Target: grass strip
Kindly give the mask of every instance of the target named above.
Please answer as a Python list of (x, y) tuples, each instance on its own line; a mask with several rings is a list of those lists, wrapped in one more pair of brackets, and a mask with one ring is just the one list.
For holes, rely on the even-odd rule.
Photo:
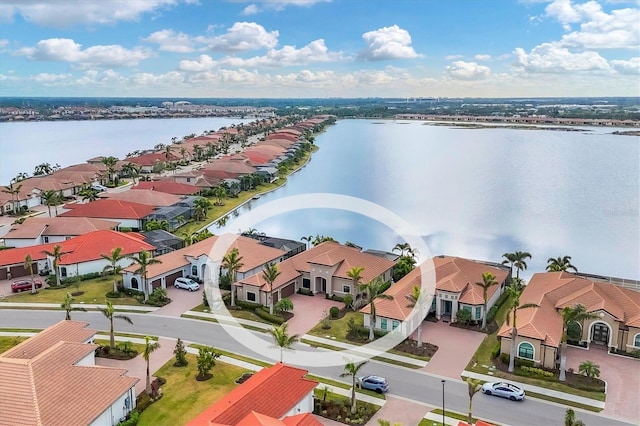
[[(206, 321), (214, 323), (220, 323), (219, 321), (214, 318), (211, 318), (195, 316), (186, 314), (182, 314), (181, 317), (184, 318), (192, 319), (197, 320)], [(244, 324), (241, 324), (241, 327), (250, 330), (264, 333), (266, 330), (256, 327)]]
[(591, 411), (594, 412), (601, 412), (603, 408), (596, 407), (589, 405), (583, 404), (568, 400), (552, 397), (544, 394), (528, 391), (526, 391), (526, 396), (535, 399), (539, 399), (573, 407)]

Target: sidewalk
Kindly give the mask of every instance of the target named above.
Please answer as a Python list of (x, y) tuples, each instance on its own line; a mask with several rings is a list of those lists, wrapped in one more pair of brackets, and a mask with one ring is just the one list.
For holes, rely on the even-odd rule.
[[(508, 381), (525, 390), (528, 391), (546, 395), (550, 397), (556, 398), (603, 409), (605, 408), (605, 402), (592, 399), (550, 389), (527, 384), (516, 382), (512, 380), (508, 380)], [(462, 377), (468, 377), (490, 382), (500, 381), (501, 379), (497, 377), (471, 372), (466, 370), (462, 372)]]
[(195, 317), (204, 318), (214, 319), (219, 322), (231, 325), (235, 325), (239, 324), (244, 325), (263, 330), (270, 330), (273, 326), (269, 324), (259, 322), (240, 318), (232, 317), (225, 315), (194, 311), (188, 311), (183, 313), (183, 315), (187, 315)]
[[(61, 309), (59, 303), (44, 303), (0, 302), (0, 308), (28, 308), (57, 309)], [(127, 305), (113, 305), (113, 309), (120, 311), (128, 311), (151, 312), (158, 310), (160, 308), (149, 306)], [(82, 307), (86, 309), (95, 309), (106, 308), (106, 305), (96, 304), (90, 304), (81, 303), (77, 304), (72, 304), (73, 307)]]

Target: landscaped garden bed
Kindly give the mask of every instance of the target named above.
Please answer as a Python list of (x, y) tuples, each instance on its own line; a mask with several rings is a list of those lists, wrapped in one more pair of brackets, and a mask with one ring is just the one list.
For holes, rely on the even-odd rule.
[(423, 342), (421, 347), (418, 348), (417, 341), (411, 339), (407, 339), (401, 343), (394, 348), (397, 351), (416, 356), (425, 357), (431, 358), (438, 351), (438, 346), (431, 344), (427, 342)]
[(101, 358), (105, 358), (119, 360), (129, 360), (134, 358), (139, 354), (136, 350), (119, 347), (116, 347), (112, 349), (108, 346), (99, 346), (95, 351), (95, 356)]
[(314, 414), (318, 415), (325, 418), (346, 424), (364, 425), (373, 417), (380, 407), (361, 401), (357, 401), (356, 410), (355, 414), (351, 413), (350, 399), (342, 396), (332, 394), (325, 399), (315, 399), (314, 408)]

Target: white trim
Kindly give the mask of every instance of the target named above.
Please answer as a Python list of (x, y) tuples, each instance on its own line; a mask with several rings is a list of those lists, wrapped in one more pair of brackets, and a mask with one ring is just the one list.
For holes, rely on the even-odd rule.
[(640, 338), (640, 333), (636, 333), (633, 340), (633, 345), (627, 345), (629, 348), (629, 346), (637, 349), (640, 349), (640, 340), (636, 341), (636, 340)]
[[(517, 357), (521, 359), (523, 359), (530, 360), (535, 362), (536, 361), (535, 352), (535, 346), (529, 342), (525, 340), (523, 341), (521, 341), (517, 346)], [(531, 346), (531, 348), (533, 351), (533, 357), (531, 358), (522, 357), (518, 354), (520, 354), (520, 348), (523, 344), (527, 344)]]
[(613, 331), (611, 326), (607, 323), (603, 321), (599, 320), (595, 320), (589, 324), (589, 327), (588, 340), (587, 340), (589, 347), (592, 342), (592, 338), (593, 326), (596, 324), (602, 324), (606, 325), (609, 331), (608, 336), (608, 340), (607, 345), (608, 347), (612, 347), (611, 345), (611, 341), (613, 337)]

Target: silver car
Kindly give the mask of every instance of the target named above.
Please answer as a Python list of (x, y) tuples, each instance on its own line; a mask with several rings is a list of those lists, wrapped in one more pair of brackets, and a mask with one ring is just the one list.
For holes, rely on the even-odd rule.
[(182, 278), (177, 278), (174, 283), (174, 287), (176, 288), (180, 288), (185, 289), (189, 291), (195, 291), (199, 290), (200, 286), (197, 282), (189, 278), (185, 278), (181, 277)]
[(488, 382), (483, 385), (481, 389), (482, 392), (487, 395), (493, 395), (509, 399), (513, 401), (521, 401), (525, 398), (525, 394), (524, 390), (514, 385), (504, 382)]

